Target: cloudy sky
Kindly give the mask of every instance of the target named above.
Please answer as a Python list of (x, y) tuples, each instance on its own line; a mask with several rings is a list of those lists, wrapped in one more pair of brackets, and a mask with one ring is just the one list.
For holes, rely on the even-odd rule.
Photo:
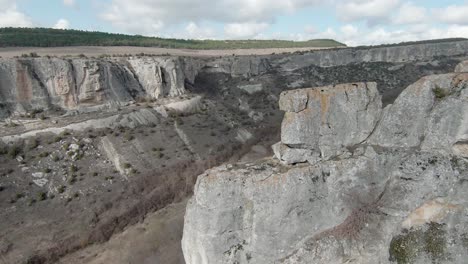
[(446, 0), (327, 0), (165, 0), (0, 0), (0, 27), (11, 26), (68, 28), (167, 37), (205, 39), (279, 39), (302, 40), (317, 38), (332, 38), (353, 45), (391, 43), (416, 40), (453, 37), (468, 37), (468, 1)]

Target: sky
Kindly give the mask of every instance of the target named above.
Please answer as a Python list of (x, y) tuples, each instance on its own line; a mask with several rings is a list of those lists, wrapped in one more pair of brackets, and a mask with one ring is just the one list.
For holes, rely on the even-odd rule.
[(65, 29), (74, 29), (188, 39), (272, 39), (303, 40), (322, 38), (332, 38), (351, 46), (368, 45), (453, 37), (468, 37), (468, 0), (415, 0), (411, 1), (401, 0), (331, 0), (327, 1), (311, 0), (129, 0), (0, 0), (0, 27), (49, 27)]

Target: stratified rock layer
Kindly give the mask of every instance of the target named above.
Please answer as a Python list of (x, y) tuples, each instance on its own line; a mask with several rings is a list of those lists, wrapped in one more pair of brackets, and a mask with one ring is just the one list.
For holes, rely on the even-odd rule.
[(409, 87), (390, 105), (382, 110), (379, 96), (374, 83), (350, 84), (299, 90), (283, 93), (280, 99), (280, 106), (286, 113), (282, 126), (281, 142), (273, 146), (277, 159), (267, 159), (251, 164), (226, 165), (207, 171), (198, 178), (194, 196), (189, 202), (186, 213), (183, 243), (184, 256), (188, 264), (223, 263), (422, 263), (429, 261), (436, 263), (464, 263), (468, 255), (468, 222), (465, 216), (468, 212), (468, 161), (466, 156), (468, 102), (467, 91), (468, 79), (465, 72), (425, 77)]

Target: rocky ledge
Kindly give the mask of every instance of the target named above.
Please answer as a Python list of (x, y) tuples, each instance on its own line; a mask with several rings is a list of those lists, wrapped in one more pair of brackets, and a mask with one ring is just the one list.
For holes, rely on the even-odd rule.
[(212, 169), (199, 176), (195, 188), (194, 197), (188, 202), (182, 245), (187, 264), (225, 263), (465, 263), (468, 253), (468, 76), (461, 64), (455, 73), (427, 76), (405, 89), (393, 103), (383, 108), (380, 96), (375, 83), (355, 83), (290, 91), (281, 93), (280, 108), (286, 112), (282, 125), (281, 142), (273, 146), (275, 157), (245, 164), (226, 165)]

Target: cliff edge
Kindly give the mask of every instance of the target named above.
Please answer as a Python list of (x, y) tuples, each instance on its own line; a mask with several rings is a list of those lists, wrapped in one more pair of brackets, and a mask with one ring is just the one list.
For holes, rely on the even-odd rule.
[(188, 202), (182, 243), (186, 262), (190, 264), (223, 263), (421, 263), (429, 261), (436, 263), (463, 263), (468, 256), (468, 222), (466, 216), (468, 212), (468, 159), (468, 74), (463, 72), (464, 66), (460, 65), (455, 73), (427, 76), (406, 88), (393, 103), (383, 108), (376, 84), (371, 82), (353, 83), (283, 92), (280, 98), (280, 108), (286, 113), (282, 123), (281, 142), (274, 145), (275, 157), (245, 164), (226, 165), (211, 169), (198, 177), (194, 197)]

